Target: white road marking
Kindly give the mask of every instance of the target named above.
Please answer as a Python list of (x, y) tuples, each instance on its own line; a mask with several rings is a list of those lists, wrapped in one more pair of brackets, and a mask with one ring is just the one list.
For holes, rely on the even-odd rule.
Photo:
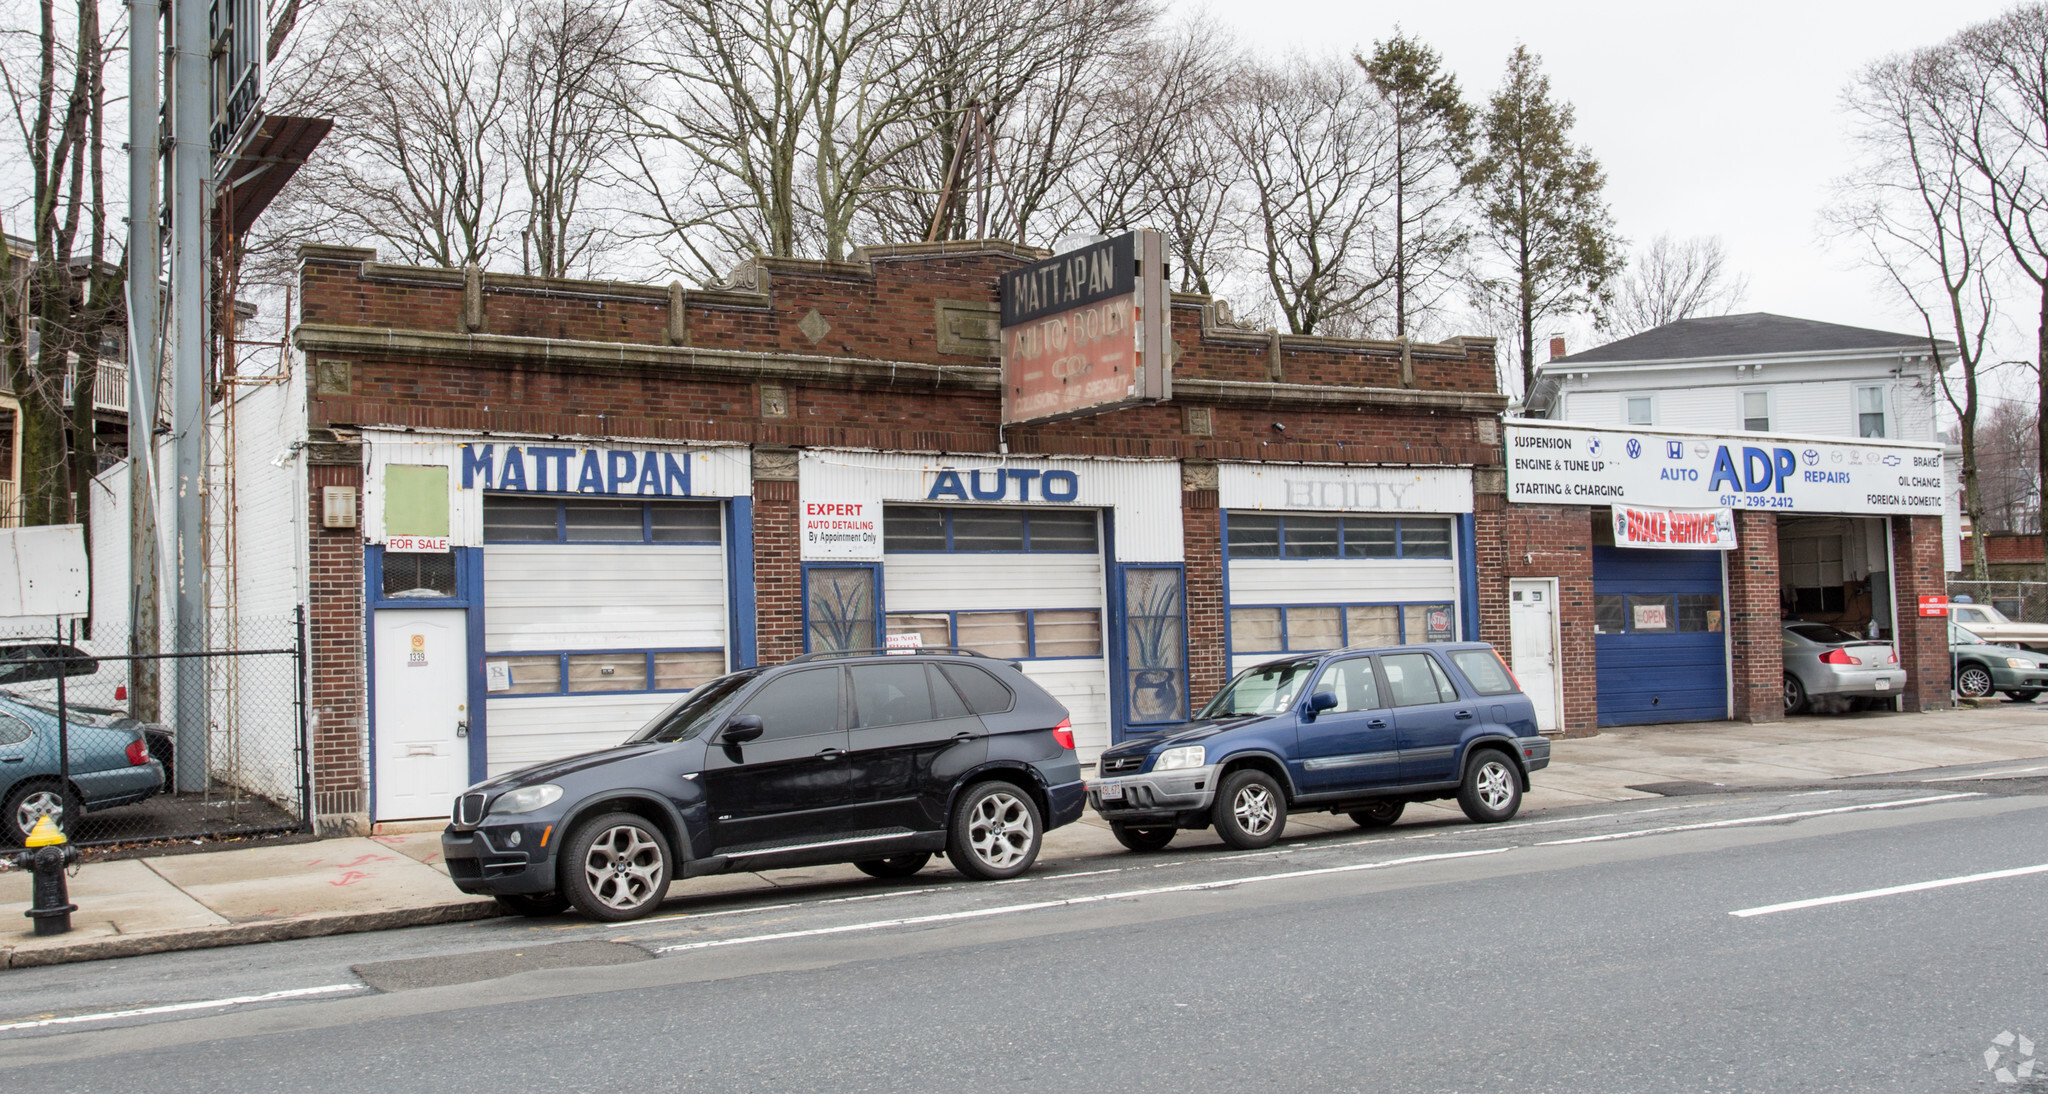
[(2048, 864), (1996, 871), (1844, 894), (1789, 902), (1733, 911), (1728, 914), (1738, 917), (1750, 917), (1828, 905), (1929, 890), (1947, 887), (2048, 872)]
[[(749, 907), (710, 912), (688, 912), (633, 921), (630, 925), (636, 927), (657, 923), (745, 914), (798, 907), (798, 902), (784, 903)], [(619, 924), (605, 923), (571, 923), (562, 925), (556, 929), (567, 930), (601, 928), (615, 928)]]
[(1514, 848), (1503, 847), (1483, 850), (1426, 855), (1386, 861), (1294, 871), (1240, 878), (1125, 891), (1010, 905), (749, 936), (678, 944), (657, 948), (654, 953), (665, 954), (774, 941), (796, 939), (965, 920), (1165, 894), (1232, 888), (1257, 883), (1351, 872), (1504, 853)]
[(256, 995), (190, 1002), (124, 1010), (48, 1018), (0, 1025), (1, 1032), (146, 1016), (228, 1007), (310, 996), (362, 990), (362, 985), (350, 983), (282, 990)]
[(1976, 792), (1964, 792), (1887, 802), (1864, 804), (1816, 810), (1811, 810), (1628, 831), (1544, 842), (1538, 846), (1566, 845), (1607, 841), (1666, 833), (1712, 829), (1862, 811), (1893, 808), (1955, 800), (1984, 795)]
[(888, 892), (826, 899), (812, 902), (818, 904), (830, 904), (868, 901), (935, 892), (939, 891), (937, 887), (908, 890), (897, 890)]

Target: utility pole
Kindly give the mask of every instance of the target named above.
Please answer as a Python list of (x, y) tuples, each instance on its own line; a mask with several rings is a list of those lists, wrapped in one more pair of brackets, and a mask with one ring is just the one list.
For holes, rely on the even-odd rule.
[[(209, 251), (212, 173), (211, 134), (212, 89), (210, 9), (202, 0), (171, 0), (170, 118), (171, 122), (171, 340), (175, 506), (175, 617), (173, 650), (190, 655), (206, 649), (208, 601), (205, 580), (204, 481), (211, 293)], [(203, 658), (188, 655), (175, 660), (176, 791), (204, 792), (210, 775), (207, 667)]]
[[(158, 298), (162, 281), (158, 202), (160, 193), (161, 11), (158, 0), (130, 0), (129, 106), (128, 323), (128, 433), (130, 505), (130, 654), (143, 655), (159, 652), (159, 606), (154, 437), (162, 360)], [(130, 662), (130, 714), (147, 722), (161, 719), (161, 697), (157, 661)]]

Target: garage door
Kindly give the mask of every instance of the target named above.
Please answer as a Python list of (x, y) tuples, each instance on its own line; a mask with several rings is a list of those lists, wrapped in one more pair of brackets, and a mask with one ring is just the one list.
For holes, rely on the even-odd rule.
[(1598, 724), (1605, 726), (1722, 719), (1727, 715), (1727, 676), (1720, 553), (1595, 547), (1593, 560)]
[(485, 500), (484, 601), (488, 772), (493, 775), (535, 763), (613, 745), (683, 692), (726, 671), (728, 618), (722, 507), (719, 503), (488, 495)]

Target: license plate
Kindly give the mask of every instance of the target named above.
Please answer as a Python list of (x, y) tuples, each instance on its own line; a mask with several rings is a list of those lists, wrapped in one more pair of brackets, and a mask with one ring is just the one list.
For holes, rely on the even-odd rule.
[(1104, 785), (1099, 788), (1100, 799), (1106, 802), (1123, 800), (1125, 788), (1120, 785)]
[(1877, 679), (1874, 685), (1876, 691), (1888, 691), (1891, 685), (1889, 681), (1884, 679)]

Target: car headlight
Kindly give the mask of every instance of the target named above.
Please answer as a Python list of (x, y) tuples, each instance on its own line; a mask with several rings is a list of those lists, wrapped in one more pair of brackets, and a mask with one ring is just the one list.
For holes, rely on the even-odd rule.
[(2007, 666), (2015, 669), (2032, 670), (2039, 667), (2035, 661), (2019, 658), (2007, 658), (2006, 661)]
[(563, 792), (559, 786), (544, 784), (513, 790), (497, 798), (488, 809), (491, 814), (515, 814), (531, 812), (554, 803), (562, 798)]
[(1205, 747), (1198, 745), (1167, 749), (1160, 753), (1154, 767), (1154, 771), (1165, 771), (1181, 769), (1198, 768), (1205, 764)]

